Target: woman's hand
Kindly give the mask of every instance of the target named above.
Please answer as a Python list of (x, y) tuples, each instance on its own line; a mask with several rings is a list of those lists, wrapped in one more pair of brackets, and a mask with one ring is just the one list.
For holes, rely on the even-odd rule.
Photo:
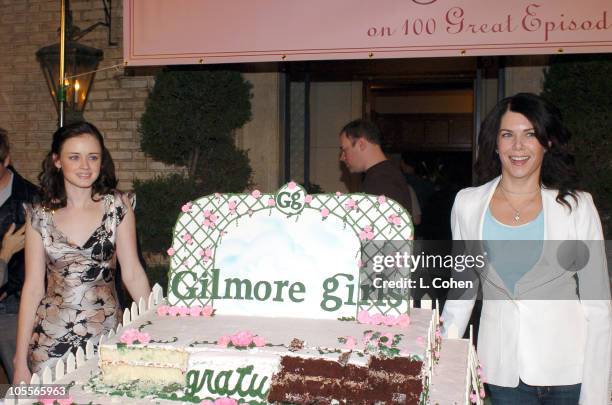
[(20, 227), (19, 229), (15, 230), (15, 225), (16, 224), (12, 223), (6, 232), (2, 240), (2, 246), (0, 250), (0, 260), (4, 260), (5, 263), (8, 263), (12, 256), (24, 248), (25, 240), (25, 226)]
[(22, 381), (29, 385), (32, 375), (26, 363), (24, 362), (16, 362), (14, 359), (14, 372), (12, 382), (14, 385), (18, 385)]

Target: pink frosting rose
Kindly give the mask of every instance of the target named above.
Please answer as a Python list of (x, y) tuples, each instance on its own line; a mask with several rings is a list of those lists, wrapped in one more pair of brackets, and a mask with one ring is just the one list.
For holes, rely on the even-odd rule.
[(222, 347), (227, 347), (231, 341), (231, 337), (226, 335), (222, 336), (217, 340), (217, 346)]
[(207, 317), (213, 316), (212, 315), (214, 311), (212, 306), (210, 305), (206, 305), (202, 310), (202, 316)]
[(202, 400), (199, 405), (214, 405), (214, 402), (210, 400)]
[(133, 344), (134, 341), (138, 339), (139, 331), (133, 328), (131, 328), (123, 331), (123, 332), (119, 339), (121, 343), (128, 344)]
[(288, 189), (292, 190), (296, 188), (297, 187), (297, 183), (293, 181), (292, 181), (288, 183)]
[(374, 236), (373, 230), (371, 226), (369, 225), (367, 225), (360, 231), (359, 236), (360, 240), (372, 240)]
[(386, 203), (386, 197), (383, 195), (379, 195), (381, 196), (378, 196), (377, 200), (380, 205), (381, 203), (381, 205)]
[(234, 214), (236, 213), (237, 203), (236, 201), (230, 201), (228, 204), (228, 208), (230, 212), (230, 213)]
[(194, 306), (189, 308), (189, 315), (193, 317), (198, 317), (201, 315), (202, 311), (202, 307), (200, 306)]
[(247, 331), (241, 331), (231, 336), (231, 341), (234, 346), (241, 347), (246, 347), (250, 345), (252, 343), (253, 339), (253, 335), (251, 332)]
[(175, 253), (175, 249), (171, 247), (169, 248), (168, 248), (166, 252), (168, 255), (169, 256), (173, 256)]
[(151, 338), (149, 334), (145, 332), (139, 332), (137, 338), (140, 344), (147, 344), (150, 342)]
[(261, 197), (261, 195), (262, 195), (260, 191), (256, 189), (251, 192), (251, 196), (257, 199)]
[(380, 325), (384, 323), (384, 320), (385, 316), (381, 314), (377, 313), (379, 314), (375, 314), (370, 317), (371, 323), (371, 324), (376, 325)]
[(171, 316), (177, 316), (179, 313), (179, 307), (175, 306), (170, 306), (168, 309), (168, 315)]
[(306, 195), (305, 199), (305, 203), (308, 204), (310, 204), (312, 202), (313, 198), (313, 196), (311, 195)]
[(184, 317), (189, 316), (190, 312), (190, 309), (187, 307), (183, 306), (179, 306), (178, 309), (178, 314), (182, 317)]
[(329, 209), (325, 208), (324, 208), (320, 210), (321, 214), (321, 215), (323, 218), (327, 218), (328, 217), (330, 213)]
[(357, 316), (357, 321), (362, 324), (368, 324), (371, 322), (369, 313), (366, 310), (362, 310), (361, 312), (360, 310)]
[(165, 305), (159, 305), (156, 311), (157, 315), (160, 316), (167, 316), (169, 307)]
[(391, 214), (387, 219), (389, 223), (393, 224), (398, 226), (401, 225), (401, 219), (398, 215), (394, 214)]
[(406, 314), (400, 314), (398, 318), (398, 326), (402, 327), (406, 327), (409, 326), (410, 322), (410, 317)]
[(192, 204), (191, 202), (187, 202), (189, 203), (185, 203), (181, 208), (181, 211), (184, 213), (189, 212), (192, 206)]
[(265, 338), (264, 338), (260, 336), (254, 336), (252, 340), (253, 344), (257, 347), (261, 347), (265, 346), (266, 343)]
[(355, 200), (351, 198), (345, 203), (345, 207), (347, 210), (351, 210), (356, 208), (357, 204)]
[(202, 258), (204, 262), (206, 262), (211, 259), (212, 255), (212, 250), (211, 248), (207, 248), (205, 249), (200, 249), (198, 252), (198, 253)]
[(351, 336), (344, 337), (346, 341), (344, 345), (346, 349), (351, 350), (352, 350), (356, 347), (357, 343), (355, 338)]
[(393, 326), (397, 324), (399, 319), (394, 316), (390, 315), (384, 317), (383, 322), (385, 326)]

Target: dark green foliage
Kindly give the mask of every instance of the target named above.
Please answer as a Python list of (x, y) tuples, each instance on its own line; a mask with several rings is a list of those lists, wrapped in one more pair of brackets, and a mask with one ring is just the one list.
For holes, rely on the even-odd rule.
[(301, 183), (301, 186), (305, 188), (306, 192), (309, 194), (317, 194), (322, 193), (324, 192), (320, 185), (315, 183), (310, 183), (307, 185), (303, 183)]
[(160, 265), (153, 265), (147, 267), (147, 275), (149, 282), (151, 286), (158, 284), (162, 287), (164, 296), (167, 296), (168, 273), (169, 269), (168, 266)]
[(162, 177), (146, 181), (136, 180), (133, 185), (137, 198), (135, 213), (137, 221), (137, 230), (144, 252), (165, 252), (171, 245), (173, 227), (181, 211), (181, 206), (186, 202), (200, 197), (194, 181), (178, 174), (174, 174), (167, 177)]
[(545, 75), (543, 96), (559, 107), (563, 114), (564, 121), (572, 133), (571, 143), (576, 159), (576, 164), (581, 176), (581, 187), (593, 194), (597, 206), (604, 215), (609, 215), (612, 205), (612, 54), (588, 55), (577, 55), (554, 56)]
[(201, 152), (210, 148), (220, 141), (224, 142), (232, 138), (232, 131), (241, 127), (251, 118), (251, 84), (243, 79), (239, 72), (229, 71), (201, 71), (171, 70), (162, 72), (156, 76), (156, 83), (147, 101), (146, 109), (140, 121), (141, 148), (155, 159), (168, 164), (175, 164), (187, 167), (191, 178), (195, 176)]
[(201, 196), (208, 195), (215, 192), (234, 193), (239, 193), (251, 186), (251, 179), (252, 171), (246, 151), (238, 149), (232, 144), (220, 143), (213, 147), (203, 151), (199, 161), (197, 171), (198, 175), (202, 180), (198, 180), (198, 189)]
[(147, 181), (138, 181), (133, 184), (139, 203), (136, 210), (138, 229), (144, 251), (162, 253), (171, 245), (173, 227), (184, 203), (215, 192), (241, 192), (250, 186), (252, 171), (247, 153), (236, 148), (234, 141), (234, 131), (244, 125), (251, 118), (251, 84), (243, 79), (239, 72), (212, 70), (182, 70), (166, 70), (156, 76), (156, 83), (147, 101), (146, 109), (140, 121), (141, 149), (154, 158), (165, 163), (183, 166), (187, 169), (188, 176), (174, 175)]

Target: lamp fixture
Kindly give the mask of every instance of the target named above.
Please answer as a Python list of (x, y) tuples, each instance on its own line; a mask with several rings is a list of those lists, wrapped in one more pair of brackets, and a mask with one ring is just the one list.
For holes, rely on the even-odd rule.
[[(61, 38), (60, 42), (39, 49), (36, 54), (58, 113), (59, 126), (83, 119), (83, 113), (99, 63), (103, 58), (103, 51), (99, 49), (80, 44), (77, 41), (97, 27), (101, 25), (108, 28), (108, 42), (110, 46), (117, 45), (111, 41), (111, 20), (112, 0), (103, 0), (105, 15), (105, 21), (96, 23), (83, 30), (73, 25), (69, 0), (62, 0), (61, 13), (62, 11)], [(62, 55), (62, 44), (64, 49)]]

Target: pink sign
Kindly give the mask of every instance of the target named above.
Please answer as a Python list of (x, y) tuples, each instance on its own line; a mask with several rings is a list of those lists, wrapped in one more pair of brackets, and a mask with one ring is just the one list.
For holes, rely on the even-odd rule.
[(124, 0), (124, 50), (126, 63), (131, 66), (154, 65), (336, 59), (400, 58), (411, 57), (575, 53), (595, 53), (612, 52), (612, 0), (518, 0), (506, 1), (484, 0), (179, 0)]

